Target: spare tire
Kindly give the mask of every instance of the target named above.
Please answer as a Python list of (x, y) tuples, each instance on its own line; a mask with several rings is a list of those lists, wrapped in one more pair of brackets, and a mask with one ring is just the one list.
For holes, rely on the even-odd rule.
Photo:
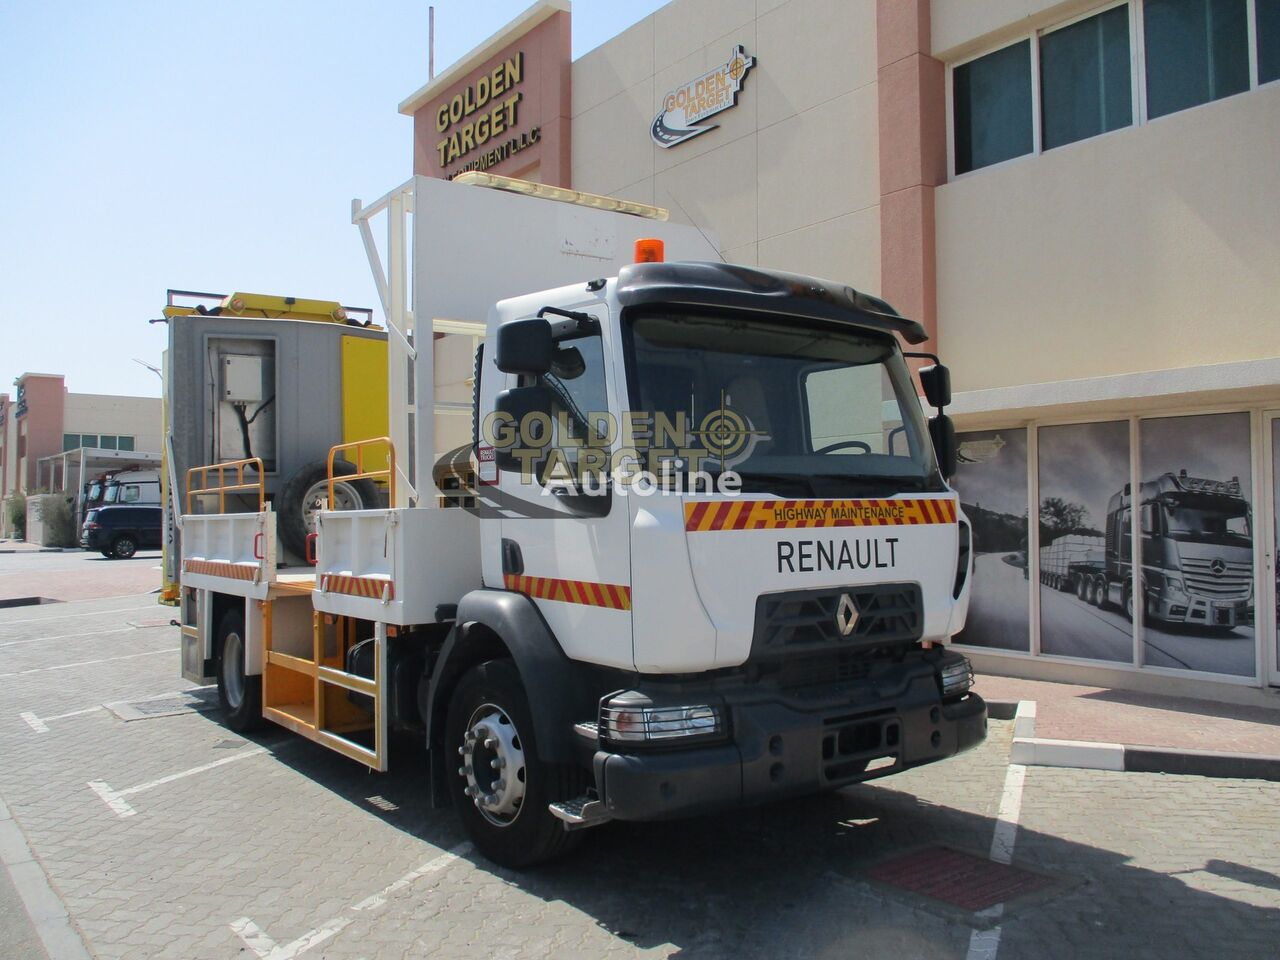
[[(297, 470), (285, 483), (276, 499), (279, 538), (286, 548), (299, 557), (306, 557), (306, 537), (315, 531), (316, 515), (322, 503), (328, 496), (328, 465), (326, 459), (309, 463)], [(338, 460), (334, 462), (334, 502), (327, 509), (352, 510), (376, 508), (379, 504), (378, 487), (370, 479), (343, 480), (337, 479), (357, 473), (355, 465), (348, 461)]]

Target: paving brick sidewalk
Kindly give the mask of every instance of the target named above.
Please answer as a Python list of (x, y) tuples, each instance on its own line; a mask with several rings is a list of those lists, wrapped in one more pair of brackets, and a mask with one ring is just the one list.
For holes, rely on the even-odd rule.
[(1115, 743), (1183, 750), (1204, 750), (1280, 757), (1280, 696), (1275, 709), (1228, 704), (1115, 689), (982, 675), (976, 679), (975, 690), (989, 700), (1033, 700), (1037, 702), (1036, 736), (1040, 738)]

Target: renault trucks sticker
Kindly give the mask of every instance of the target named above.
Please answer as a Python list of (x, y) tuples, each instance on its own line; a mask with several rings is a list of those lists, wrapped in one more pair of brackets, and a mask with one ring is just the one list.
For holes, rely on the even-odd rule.
[(669, 148), (716, 128), (717, 124), (698, 126), (699, 122), (735, 106), (746, 75), (756, 62), (755, 58), (747, 55), (743, 46), (738, 44), (727, 61), (703, 75), (666, 94), (662, 107), (651, 125), (651, 137), (660, 147)]
[(705, 532), (733, 530), (779, 529), (956, 523), (957, 516), (955, 501), (946, 499), (910, 499), (896, 500), (862, 499), (858, 500), (774, 500), (760, 501), (738, 500), (689, 502), (685, 504), (686, 531)]

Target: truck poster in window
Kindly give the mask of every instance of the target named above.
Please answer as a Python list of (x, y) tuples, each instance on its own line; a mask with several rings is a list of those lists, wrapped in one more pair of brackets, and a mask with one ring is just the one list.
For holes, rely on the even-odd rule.
[(1027, 577), (1028, 502), (1026, 430), (1020, 428), (958, 434), (959, 468), (953, 482), (959, 493), (963, 511), (973, 527), (974, 569), (970, 607), (965, 629), (955, 637), (955, 642), (984, 647), (1026, 651), (1030, 649), (1029, 587)]
[(1140, 423), (1141, 491), (1134, 508), (1140, 510), (1144, 663), (1156, 666), (1253, 677), (1256, 665), (1255, 613), (1257, 590), (1254, 581), (1250, 433), (1249, 414), (1237, 413), (1146, 419)]
[(1132, 545), (1128, 527), (1131, 506), (1125, 498), (1130, 479), (1129, 422), (1116, 421), (1043, 427), (1038, 432), (1039, 513), (1040, 646), (1043, 654), (1132, 663), (1133, 647), (1129, 589), (1132, 566)]

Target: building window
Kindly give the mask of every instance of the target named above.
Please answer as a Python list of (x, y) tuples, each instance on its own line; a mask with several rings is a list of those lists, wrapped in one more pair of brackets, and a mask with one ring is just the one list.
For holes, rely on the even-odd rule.
[(90, 448), (98, 448), (98, 435), (91, 435), (85, 434), (81, 436), (80, 446)]
[(955, 142), (955, 173), (961, 174), (1025, 154), (1033, 151), (1033, 137), (1030, 40), (1025, 40), (956, 67), (953, 73), (953, 97)]
[(1280, 4), (1272, 0), (1255, 0), (1258, 74), (1258, 83), (1264, 83), (1280, 79)]
[(1043, 149), (1049, 149), (1129, 125), (1132, 121), (1129, 21), (1128, 6), (1119, 6), (1045, 35), (1040, 39), (1041, 123)]
[(1146, 0), (1144, 7), (1144, 27), (1148, 118), (1153, 118), (1242, 92), (1249, 87), (1247, 0)]
[(99, 448), (104, 449), (113, 450), (117, 449), (117, 437), (113, 435), (102, 435), (99, 439)]
[(135, 438), (132, 436), (120, 436), (117, 438), (118, 444), (117, 449), (121, 451), (135, 451)]
[(63, 441), (63, 451), (65, 452), (76, 449), (80, 446), (80, 436), (77, 434), (64, 434)]

